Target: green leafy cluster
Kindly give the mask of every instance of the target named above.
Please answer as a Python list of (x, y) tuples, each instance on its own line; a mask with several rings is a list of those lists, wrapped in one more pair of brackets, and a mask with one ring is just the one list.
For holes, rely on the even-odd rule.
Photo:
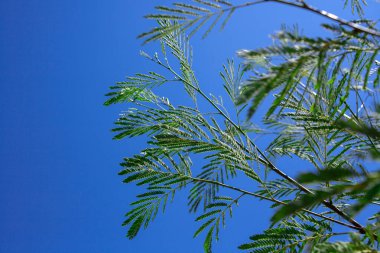
[[(160, 209), (165, 210), (169, 200), (180, 190), (187, 192), (189, 213), (196, 212), (199, 227), (193, 237), (205, 234), (204, 252), (212, 252), (212, 244), (219, 239), (220, 228), (226, 226), (226, 216), (232, 217), (232, 209), (237, 206), (241, 198), (253, 198), (270, 202), (275, 212), (271, 219), (271, 227), (261, 233), (251, 236), (249, 242), (238, 247), (242, 250), (258, 253), (273, 252), (377, 252), (380, 233), (379, 213), (372, 210), (380, 204), (380, 175), (377, 167), (369, 164), (380, 159), (380, 115), (377, 94), (380, 82), (379, 42), (380, 34), (374, 22), (364, 19), (363, 1), (344, 1), (361, 20), (348, 21), (311, 6), (304, 1), (264, 0), (236, 4), (219, 0), (195, 0), (156, 8), (158, 13), (145, 16), (157, 21), (158, 26), (141, 35), (147, 42), (156, 40), (160, 42), (160, 53), (140, 53), (149, 61), (159, 66), (164, 72), (139, 73), (112, 87), (105, 105), (128, 103), (128, 110), (120, 115), (113, 130), (117, 140), (145, 135), (147, 147), (134, 156), (125, 158), (121, 164), (124, 183), (135, 183), (143, 191), (132, 204), (123, 224), (128, 227), (127, 237), (132, 238), (153, 221)], [(204, 37), (223, 19), (222, 28), (236, 10), (267, 2), (288, 5), (309, 11), (332, 20), (335, 24), (322, 24), (330, 36), (316, 38), (303, 35), (296, 29), (283, 28), (273, 35), (273, 45), (253, 50), (244, 49), (237, 52), (243, 63), (236, 65), (231, 59), (223, 66), (220, 75), (226, 94), (231, 100), (227, 103), (213, 95), (205, 95), (192, 67), (192, 51), (189, 38), (205, 26)], [(167, 98), (156, 95), (156, 89), (168, 83), (182, 86), (193, 106), (173, 105)], [(306, 169), (295, 179), (287, 174), (290, 169), (284, 159), (295, 159)], [(371, 214), (364, 225), (355, 220), (355, 216), (366, 207)], [(268, 146), (261, 149), (254, 140), (258, 135), (264, 135), (270, 140)], [(256, 190), (249, 191), (240, 185), (236, 177), (243, 178)], [(209, 106), (206, 113), (199, 109), (198, 100), (205, 101)], [(347, 242), (336, 242), (335, 236), (346, 236)], [(253, 125), (252, 120), (258, 117), (263, 118), (259, 124)], [(259, 108), (265, 109), (264, 116), (258, 113)]]
[(307, 249), (310, 244), (318, 244), (326, 241), (330, 237), (334, 235), (331, 231), (331, 228), (328, 223), (322, 222), (319, 221), (307, 216), (300, 215), (295, 218), (281, 222), (277, 227), (268, 229), (261, 234), (256, 234), (250, 237), (253, 242), (245, 244), (239, 246), (239, 249), (246, 250), (253, 253), (271, 253), (276, 252), (280, 253), (293, 252), (302, 252)]

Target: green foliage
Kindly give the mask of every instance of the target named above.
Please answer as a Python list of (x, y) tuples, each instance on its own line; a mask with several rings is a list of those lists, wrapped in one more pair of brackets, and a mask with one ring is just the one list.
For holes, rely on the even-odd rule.
[(153, 72), (148, 73), (150, 74), (136, 74), (136, 76), (127, 78), (127, 81), (123, 82), (120, 82), (115, 86), (110, 87), (113, 91), (105, 95), (112, 97), (103, 104), (108, 105), (119, 103), (135, 101), (139, 101), (148, 102), (155, 98), (150, 89), (154, 87), (162, 84), (168, 81), (162, 76)]
[(311, 244), (320, 243), (326, 241), (329, 237), (333, 236), (330, 226), (326, 223), (311, 219), (306, 216), (298, 216), (298, 220), (294, 219), (284, 221), (276, 227), (265, 230), (263, 234), (257, 234), (250, 237), (253, 242), (245, 244), (239, 246), (239, 249), (246, 250), (253, 253), (271, 253), (276, 252), (280, 253), (293, 252), (302, 252)]
[(362, 5), (362, 4), (367, 5), (366, 0), (350, 0), (345, 0), (344, 6), (347, 7), (350, 1), (350, 6), (352, 13), (358, 13), (358, 14), (361, 18), (364, 14), (364, 11)]
[(206, 238), (204, 244), (204, 248), (205, 252), (211, 252), (211, 245), (213, 236), (217, 241), (219, 238), (219, 233), (220, 225), (225, 226), (226, 215), (229, 215), (232, 219), (232, 209), (233, 205), (237, 205), (240, 198), (244, 196), (242, 193), (241, 195), (234, 199), (230, 197), (222, 196), (214, 196), (213, 201), (204, 208), (204, 213), (196, 218), (196, 222), (202, 222), (202, 224), (199, 228), (194, 234), (194, 237), (197, 237), (202, 231), (207, 231)]
[[(379, 82), (368, 79), (377, 65), (374, 60), (378, 54), (379, 46), (377, 40), (369, 39), (338, 27), (324, 25), (335, 32), (346, 32), (344, 41), (341, 35), (333, 39), (311, 38), (299, 35), (297, 31), (290, 31), (284, 30), (276, 34), (273, 38), (278, 41), (278, 45), (252, 51), (248, 50), (241, 50), (238, 54), (252, 65), (264, 58), (268, 63), (264, 66), (265, 70), (250, 78), (242, 88), (242, 92), (239, 103), (246, 103), (251, 100), (253, 101), (249, 111), (248, 117), (252, 116), (260, 104), (271, 92), (276, 91), (277, 95), (267, 113), (267, 117), (272, 116), (276, 109), (290, 107), (297, 108), (308, 99), (313, 102), (305, 108), (312, 112), (323, 112), (328, 110), (329, 115), (339, 114), (340, 107), (344, 106), (349, 96), (349, 91), (353, 81), (360, 80), (360, 86), (356, 88), (365, 90), (369, 84), (376, 88)], [(272, 62), (280, 62), (273, 66)], [(296, 86), (300, 83), (304, 83), (300, 87)], [(326, 82), (329, 85), (321, 85)], [(379, 78), (376, 75), (375, 80)], [(299, 97), (295, 97), (298, 93)]]
[(320, 253), (324, 252), (337, 253), (355, 253), (359, 252), (366, 253), (376, 253), (379, 251), (370, 248), (369, 246), (365, 244), (360, 240), (360, 236), (356, 234), (351, 234), (351, 242), (345, 242), (325, 243), (321, 243), (316, 246), (312, 251), (312, 253)]
[[(236, 4), (219, 0), (194, 0), (169, 6), (157, 6), (157, 13), (145, 16), (156, 21), (158, 26), (140, 36), (147, 42), (159, 40), (161, 52), (151, 55), (141, 51), (142, 56), (162, 69), (163, 73), (151, 72), (139, 73), (112, 87), (105, 105), (128, 102), (128, 110), (121, 114), (114, 129), (116, 141), (144, 135), (147, 147), (131, 157), (124, 158), (120, 175), (124, 177), (124, 183), (135, 183), (142, 191), (131, 204), (131, 210), (127, 212), (124, 225), (128, 227), (127, 238), (133, 238), (153, 221), (161, 208), (164, 212), (168, 202), (180, 190), (187, 192), (189, 213), (196, 213), (199, 226), (193, 237), (204, 236), (204, 252), (212, 252), (212, 244), (219, 239), (220, 229), (226, 226), (227, 216), (232, 217), (232, 209), (237, 206), (241, 198), (254, 198), (271, 202), (274, 213), (271, 227), (250, 237), (250, 241), (238, 248), (251, 252), (378, 252), (380, 231), (379, 213), (373, 213), (362, 226), (354, 217), (363, 209), (373, 212), (374, 206), (380, 205), (380, 172), (375, 164), (380, 157), (380, 119), (377, 93), (380, 85), (379, 41), (380, 33), (372, 21), (364, 19), (363, 1), (344, 1), (362, 20), (351, 22), (310, 6), (304, 1), (272, 0), (276, 3), (293, 6), (328, 18), (335, 24), (321, 24), (328, 31), (326, 37), (311, 37), (300, 34), (297, 27), (291, 29), (284, 27), (273, 36), (273, 45), (253, 50), (239, 50), (238, 55), (244, 62), (236, 65), (231, 59), (221, 67), (220, 77), (230, 102), (226, 103), (212, 95), (206, 95), (197, 79), (192, 66), (192, 51), (189, 38), (203, 28), (203, 38), (219, 23), (223, 27), (236, 10), (270, 1), (256, 1)], [(168, 99), (155, 94), (158, 87), (169, 83), (182, 86), (194, 106), (174, 105)], [(298, 161), (303, 171), (295, 180), (289, 176), (287, 159)], [(267, 147), (258, 147), (254, 140), (257, 135), (265, 135), (270, 141)], [(245, 178), (253, 187), (253, 193), (241, 187), (236, 177)], [(199, 109), (198, 100), (204, 100), (209, 106), (206, 113)], [(335, 237), (351, 234), (350, 241), (337, 242)], [(251, 121), (252, 117), (262, 117), (259, 127), (254, 126)], [(258, 113), (258, 108), (265, 109), (264, 116)], [(278, 166), (274, 165), (275, 158), (279, 161)]]
[[(355, 198), (359, 198), (358, 202), (351, 205), (352, 206), (348, 209), (352, 215), (353, 214), (356, 213), (362, 209), (367, 205), (373, 202), (378, 200), (380, 195), (380, 177), (378, 172), (373, 174), (367, 175), (365, 179), (361, 182), (357, 183), (343, 183), (336, 185), (328, 187), (327, 190), (316, 190), (312, 193), (300, 195), (295, 201), (289, 203), (285, 206), (282, 206), (272, 218), (272, 222), (277, 222), (305, 208), (309, 208), (318, 204), (327, 199), (332, 199), (344, 194), (346, 196), (355, 196)], [(319, 178), (325, 181), (329, 181), (329, 178)], [(339, 177), (344, 176), (345, 171), (341, 170), (343, 175), (339, 175)], [(359, 193), (360, 197), (356, 197)]]
[(155, 7), (160, 13), (147, 15), (146, 18), (160, 21), (161, 20), (174, 20), (178, 22), (171, 26), (162, 26), (156, 27), (149, 31), (150, 32), (143, 33), (138, 37), (145, 38), (145, 42), (159, 39), (176, 30), (184, 31), (191, 29), (189, 36), (194, 34), (205, 25), (208, 24), (208, 29), (204, 32), (203, 37), (206, 37), (208, 34), (225, 15), (222, 25), (223, 28), (237, 7), (226, 1), (212, 0), (193, 0), (193, 3), (173, 3), (173, 7), (159, 6)]
[(341, 169), (329, 169), (316, 174), (310, 173), (301, 175), (299, 182), (307, 183), (308, 182), (317, 182), (340, 181), (342, 183), (328, 187), (327, 189), (322, 189), (316, 190), (312, 193), (300, 195), (294, 202), (287, 203), (288, 205), (281, 207), (273, 217), (271, 221), (277, 222), (288, 216), (293, 214), (302, 209), (311, 207), (321, 202), (326, 199), (338, 198), (341, 195), (350, 196), (354, 199), (358, 199), (357, 203), (352, 203), (348, 210), (351, 214), (355, 214), (365, 207), (367, 205), (375, 201), (378, 201), (380, 196), (380, 173), (378, 172), (367, 174), (361, 182), (347, 181), (343, 183), (342, 179), (346, 178), (352, 174), (352, 171), (349, 171)]

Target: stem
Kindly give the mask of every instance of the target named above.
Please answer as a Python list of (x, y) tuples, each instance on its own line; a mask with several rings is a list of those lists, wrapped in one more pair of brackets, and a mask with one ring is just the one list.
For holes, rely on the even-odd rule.
[(304, 239), (296, 241), (293, 243), (286, 245), (280, 249), (275, 251), (276, 252), (282, 252), (284, 249), (289, 248), (293, 246), (298, 245), (299, 243), (315, 239), (319, 238), (330, 237), (340, 235), (345, 235), (350, 233), (342, 232), (344, 233), (338, 233), (322, 234), (318, 234), (314, 236), (308, 237), (307, 237)]
[[(212, 184), (216, 185), (236, 191), (248, 195), (258, 198), (266, 200), (279, 204), (283, 205), (287, 205), (288, 204), (284, 202), (271, 197), (267, 197), (256, 193), (247, 191), (236, 187), (232, 186), (216, 181), (198, 178), (187, 176), (187, 177), (193, 181), (203, 182)], [(324, 215), (305, 209), (301, 210), (314, 216), (315, 216), (331, 221), (338, 224), (358, 230), (360, 229), (356, 226), (340, 221)]]
[(282, 0), (259, 0), (261, 1), (250, 2), (225, 9), (222, 11), (227, 11), (232, 9), (236, 9), (250, 6), (267, 2), (273, 2), (290, 6), (298, 8), (309, 11), (326, 18), (332, 20), (341, 24), (349, 27), (357, 31), (375, 36), (380, 37), (380, 31), (363, 26), (358, 24), (339, 17), (336, 15), (328, 12), (324, 10), (319, 9), (308, 4), (303, 1), (301, 2), (293, 2)]
[(358, 24), (344, 19), (339, 17), (334, 14), (321, 10), (309, 5), (304, 2), (300, 4), (297, 4), (280, 0), (275, 0), (273, 1), (277, 2), (290, 5), (296, 7), (302, 8), (315, 13), (337, 22), (343, 25), (350, 27), (355, 30), (375, 36), (380, 36), (380, 32), (376, 30), (366, 27), (362, 26)]

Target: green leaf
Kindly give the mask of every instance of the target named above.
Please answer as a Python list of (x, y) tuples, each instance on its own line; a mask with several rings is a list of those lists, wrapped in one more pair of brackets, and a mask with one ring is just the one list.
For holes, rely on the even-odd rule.
[(212, 236), (214, 228), (213, 226), (209, 231), (205, 239), (203, 247), (204, 248), (204, 252), (209, 253), (211, 253), (212, 240)]
[(203, 224), (201, 225), (203, 226), (199, 227), (197, 231), (195, 232), (193, 237), (195, 238), (196, 237), (205, 229), (217, 218), (213, 218), (209, 220)]
[(133, 239), (137, 234), (141, 227), (144, 220), (144, 218), (143, 216), (139, 216), (133, 223), (131, 227), (130, 227), (128, 231), (127, 236), (129, 239)]
[(340, 168), (328, 168), (321, 170), (316, 173), (306, 173), (302, 174), (297, 178), (298, 182), (303, 183), (327, 182), (330, 181), (339, 181), (353, 176), (357, 174), (353, 171), (348, 169)]

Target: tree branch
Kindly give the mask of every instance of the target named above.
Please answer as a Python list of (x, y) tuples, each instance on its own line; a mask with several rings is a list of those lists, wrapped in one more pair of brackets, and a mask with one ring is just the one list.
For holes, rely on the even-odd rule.
[[(232, 125), (244, 136), (248, 139), (250, 143), (257, 151), (260, 156), (257, 157), (258, 161), (265, 165), (277, 174), (299, 188), (302, 191), (309, 194), (314, 194), (313, 192), (279, 169), (271, 162), (261, 150), (247, 135), (239, 126), (218, 107), (200, 88), (195, 86), (191, 83), (186, 80), (173, 69), (159, 61), (155, 63), (157, 63), (171, 72), (180, 80), (200, 94), (204, 98)], [(363, 226), (354, 219), (333, 204), (325, 200), (321, 203), (334, 212), (353, 225), (352, 227), (359, 231), (361, 233), (365, 235), (366, 231)], [(265, 0), (268, 1), (279, 1), (277, 0)]]
[[(252, 192), (247, 191), (243, 189), (225, 184), (217, 181), (210, 180), (198, 178), (187, 176), (187, 177), (193, 181), (195, 181), (207, 183), (216, 185), (236, 191), (248, 195), (261, 199), (267, 200), (275, 203), (283, 205), (287, 205), (288, 204), (284, 202), (279, 200), (272, 197), (268, 197)], [(320, 217), (320, 218), (331, 221), (338, 224), (351, 228), (355, 229), (359, 231), (361, 230), (361, 228), (332, 218), (306, 209), (301, 209), (301, 210), (314, 216)]]
[(234, 8), (235, 9), (246, 7), (263, 3), (268, 2), (273, 2), (290, 6), (298, 8), (315, 13), (316, 14), (339, 23), (342, 25), (347, 26), (357, 31), (375, 36), (380, 37), (380, 31), (363, 26), (358, 24), (339, 17), (336, 15), (328, 12), (324, 10), (319, 9), (310, 5), (303, 1), (299, 2), (294, 2), (282, 0), (260, 0), (258, 1), (250, 2), (240, 5), (235, 6), (224, 10), (222, 11), (226, 11)]

